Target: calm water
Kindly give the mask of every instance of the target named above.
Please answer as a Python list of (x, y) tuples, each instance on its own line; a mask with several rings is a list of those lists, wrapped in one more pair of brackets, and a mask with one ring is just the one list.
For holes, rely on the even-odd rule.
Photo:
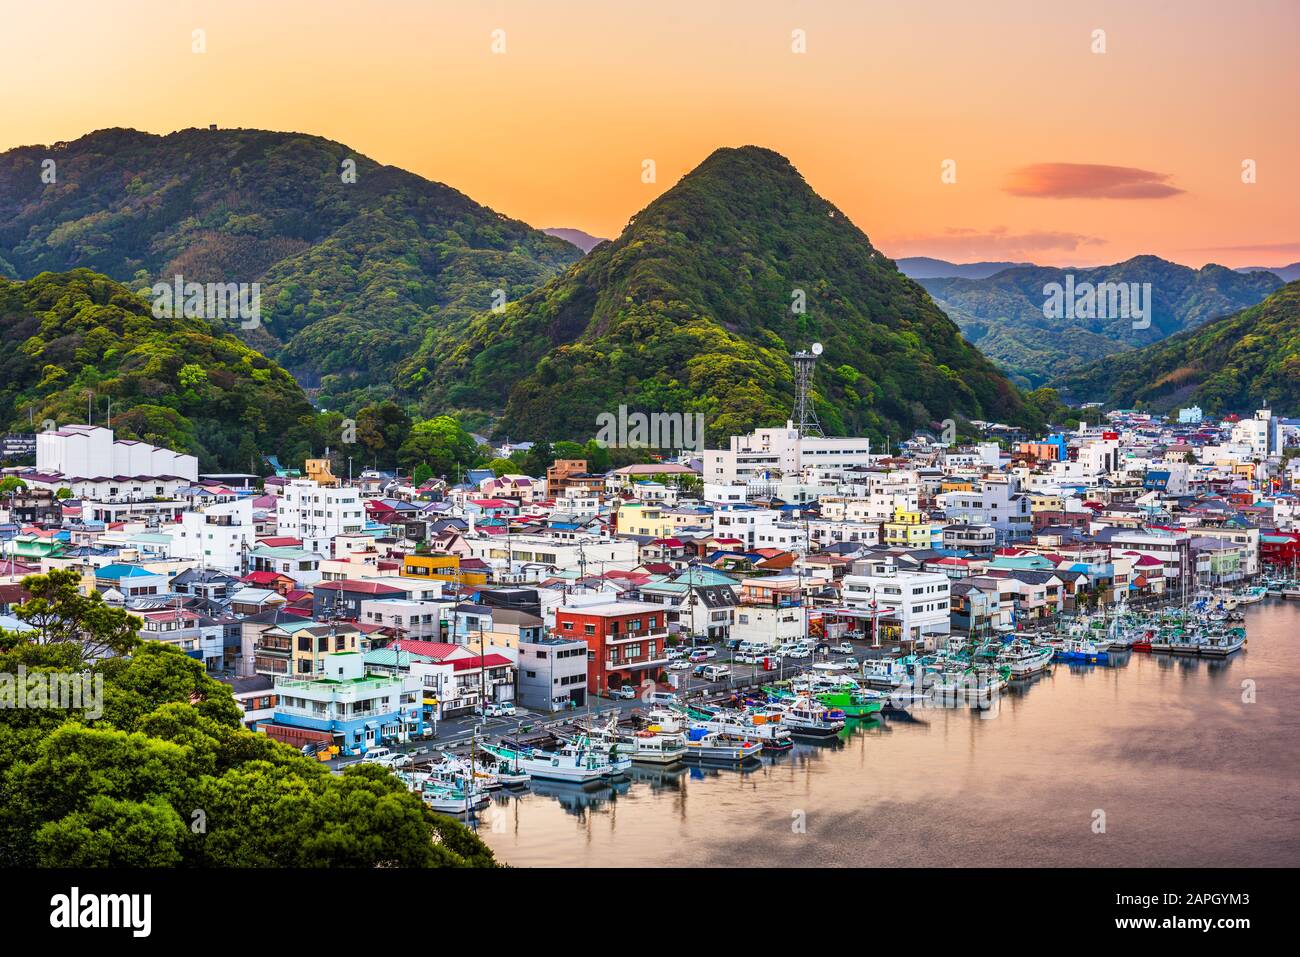
[[(532, 793), (497, 799), (478, 830), (502, 861), (519, 866), (856, 865), (966, 866), (1039, 865), (1116, 866), (1296, 866), (1300, 859), (1300, 604), (1268, 599), (1247, 609), (1248, 648), (1227, 661), (1130, 654), (1111, 666), (1063, 666), (1002, 697), (996, 716), (982, 718), (972, 709), (916, 710), (913, 722), (891, 719), (858, 728), (837, 746), (798, 745), (752, 771), (641, 771), (632, 783), (586, 793), (571, 786), (535, 784)], [(1105, 833), (1094, 833), (1094, 811), (1105, 812)], [(1243, 703), (1243, 682), (1253, 682), (1255, 702)]]

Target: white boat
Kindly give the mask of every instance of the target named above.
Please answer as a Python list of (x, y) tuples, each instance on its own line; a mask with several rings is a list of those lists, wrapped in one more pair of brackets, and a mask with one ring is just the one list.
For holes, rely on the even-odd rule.
[(458, 814), (469, 813), (488, 804), (490, 799), (484, 794), (476, 790), (466, 790), (427, 779), (420, 791), (421, 800), (432, 810), (446, 814)]
[(735, 764), (743, 764), (757, 759), (763, 747), (758, 742), (729, 737), (703, 727), (693, 727), (688, 732), (686, 738), (687, 759), (701, 762)]
[(1028, 642), (1014, 641), (998, 653), (995, 660), (997, 664), (1008, 667), (1013, 678), (1027, 677), (1045, 670), (1050, 664), (1054, 656), (1054, 650), (1049, 647), (1035, 645)]
[(782, 723), (793, 737), (820, 739), (827, 739), (835, 736), (845, 728), (846, 716), (841, 709), (829, 707), (811, 696), (801, 695), (785, 706), (782, 716)]
[(668, 734), (684, 734), (689, 725), (689, 719), (680, 711), (668, 708), (656, 706), (648, 709), (643, 718), (645, 729)]
[(696, 726), (728, 736), (757, 742), (767, 750), (785, 750), (791, 746), (791, 731), (784, 725), (783, 714), (779, 709), (754, 711), (750, 710), (739, 711), (726, 709), (718, 711), (709, 718), (698, 722)]
[(600, 751), (617, 756), (620, 769), (626, 771), (632, 762), (659, 764), (670, 764), (683, 759), (686, 750), (684, 736), (680, 733), (670, 733), (658, 728), (652, 730), (648, 728), (631, 733), (618, 729), (616, 713), (610, 719), (606, 725), (589, 730), (588, 734), (592, 745)]
[(501, 745), (483, 745), (483, 750), (495, 758), (504, 762), (517, 773), (527, 774), (532, 778), (567, 782), (586, 783), (604, 780), (607, 776), (606, 765), (589, 749), (562, 749), (556, 752), (548, 752), (529, 748), (515, 749)]

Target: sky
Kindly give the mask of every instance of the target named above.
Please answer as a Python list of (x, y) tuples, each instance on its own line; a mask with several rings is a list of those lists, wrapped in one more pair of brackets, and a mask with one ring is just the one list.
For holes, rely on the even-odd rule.
[[(301, 131), (332, 138), (371, 158), (447, 183), (486, 205), (538, 227), (569, 226), (606, 238), (719, 146), (762, 145), (786, 154), (815, 190), (846, 212), (886, 255), (1093, 265), (1150, 253), (1189, 265), (1281, 265), (1300, 260), (1300, 0), (1057, 2), (1006, 0), (357, 0), (67, 0), (57, 5), (0, 0), (0, 149), (69, 139), (116, 125), (159, 133), (205, 125)], [(654, 182), (644, 182), (645, 160), (654, 160)]]

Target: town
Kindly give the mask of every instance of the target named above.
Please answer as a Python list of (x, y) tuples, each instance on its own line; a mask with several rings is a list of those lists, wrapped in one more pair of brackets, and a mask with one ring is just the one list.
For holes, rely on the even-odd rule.
[(196, 457), (115, 436), (108, 425), (69, 425), (35, 434), (35, 465), (5, 468), (0, 629), (31, 630), (12, 610), (28, 601), (24, 578), (61, 569), (141, 620), (141, 637), (178, 648), (234, 691), (246, 725), (338, 769), (359, 761), (392, 767), (437, 810), (464, 814), (486, 804), (485, 790), (539, 780), (600, 783), (636, 762), (741, 765), (802, 740), (829, 739), (854, 721), (936, 704), (984, 708), (1011, 682), (1030, 679), (1061, 662), (1094, 666), (1136, 651), (1227, 658), (1247, 644), (1240, 607), (1272, 597), (1300, 598), (1295, 494), (1300, 422), (1269, 413), (1210, 421), (1193, 406), (1168, 419), (1135, 410), (1095, 411), (1099, 423), (1035, 437), (996, 422), (970, 422), (974, 441), (945, 443), (925, 431), (882, 451), (864, 437), (824, 437), (805, 403), (795, 403), (799, 421), (730, 438), (729, 448), (670, 454), (647, 450), (642, 462), (595, 474), (582, 459), (555, 459), (541, 476), (470, 470), (459, 482), (370, 469), (348, 482), (322, 457), (268, 474), (199, 474)]

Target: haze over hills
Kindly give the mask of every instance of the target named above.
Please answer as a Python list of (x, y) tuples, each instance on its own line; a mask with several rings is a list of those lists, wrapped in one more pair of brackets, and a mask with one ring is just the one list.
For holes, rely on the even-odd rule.
[[(515, 299), (581, 256), (572, 245), (478, 204), (452, 188), (373, 161), (342, 144), (306, 134), (245, 130), (187, 129), (164, 136), (110, 128), (61, 145), (16, 148), (0, 154), (0, 272), (13, 278), (85, 266), (140, 288), (181, 273), (187, 281), (262, 283), (262, 328), (236, 331), (247, 341), (281, 361), (330, 408), (354, 408), (367, 399), (391, 395), (395, 367), (435, 328), (446, 329), (491, 306), (496, 288)], [(56, 183), (42, 183), (42, 160), (56, 160)], [(355, 181), (347, 183), (345, 160), (355, 162)]]
[[(1258, 302), (1282, 284), (1272, 273), (1242, 273), (1212, 264), (1197, 270), (1152, 256), (1141, 256), (1109, 266), (1086, 268), (1018, 266), (982, 279), (951, 278), (918, 280), (971, 341), (1022, 385), (1035, 386), (1101, 357), (1143, 346)], [(1149, 326), (1135, 328), (1135, 319), (1128, 315), (1109, 315), (1104, 318), (1048, 317), (1044, 310), (1049, 283), (1065, 287), (1069, 276), (1076, 290), (1085, 283), (1150, 283), (1152, 316), (1136, 321), (1139, 326), (1149, 318)]]
[(1016, 266), (1032, 266), (1032, 263), (986, 261), (967, 263), (955, 263), (945, 260), (921, 256), (923, 257), (905, 257), (895, 261), (899, 270), (912, 279), (955, 278), (981, 279)]
[(0, 279), (0, 427), (26, 431), (49, 420), (57, 424), (86, 421), (88, 393), (95, 392), (101, 412), (108, 412), (106, 398), (111, 397), (112, 426), (121, 437), (140, 439), (197, 455), (202, 469), (246, 470), (268, 452), (297, 458), (319, 446), (311, 405), (292, 375), (224, 330), (201, 319), (154, 317), (150, 302), (124, 286), (83, 268), (61, 274), (45, 273), (24, 282)]
[(598, 247), (567, 272), (495, 314), (477, 318), (467, 338), (437, 337), (405, 370), (403, 385), (423, 391), (432, 408), (449, 407), (500, 418), (516, 436), (587, 439), (596, 433), (596, 417), (625, 403), (631, 411), (701, 412), (713, 439), (786, 420), (793, 404), (793, 382), (789, 353), (819, 340), (826, 346), (816, 376), (816, 410), (829, 434), (897, 435), (952, 415), (1012, 419), (1033, 415), (1016, 389), (967, 341), (920, 287), (903, 275), (841, 211), (815, 193), (785, 158), (770, 150), (751, 146), (719, 149), (631, 220), (619, 238)]
[(1054, 383), (1074, 401), (1100, 401), (1123, 407), (1138, 405), (1161, 412), (1196, 403), (1209, 413), (1250, 412), (1265, 405), (1284, 415), (1300, 415), (1300, 280), (1279, 288), (1260, 303), (1149, 346), (1079, 368)]
[(570, 228), (552, 227), (541, 230), (548, 235), (560, 238), (576, 246), (586, 254), (598, 244), (608, 240), (593, 236), (581, 230)]
[(1300, 278), (1300, 261), (1289, 265), (1277, 267), (1239, 267), (1236, 271), (1245, 273), (1256, 272), (1270, 272), (1276, 275), (1285, 282), (1290, 282)]

